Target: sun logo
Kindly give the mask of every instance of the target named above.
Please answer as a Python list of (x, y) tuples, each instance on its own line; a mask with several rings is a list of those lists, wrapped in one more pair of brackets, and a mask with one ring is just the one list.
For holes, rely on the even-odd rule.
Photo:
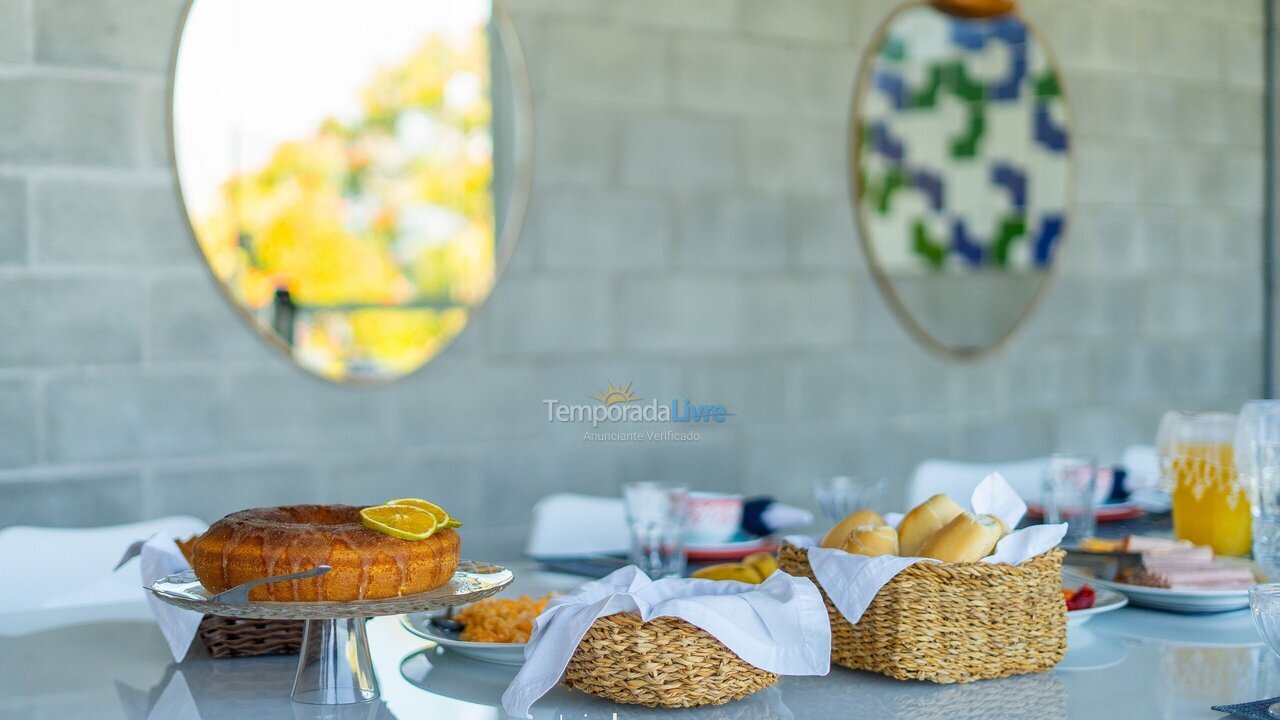
[(620, 403), (628, 403), (641, 399), (631, 393), (632, 382), (625, 387), (615, 386), (611, 382), (607, 382), (607, 389), (598, 394), (590, 396), (591, 398), (599, 401), (607, 406)]

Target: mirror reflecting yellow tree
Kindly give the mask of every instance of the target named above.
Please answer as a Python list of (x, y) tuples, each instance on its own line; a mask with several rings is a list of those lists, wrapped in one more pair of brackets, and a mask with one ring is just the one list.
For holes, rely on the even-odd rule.
[(175, 156), (184, 200), (200, 248), (231, 300), (270, 338), (309, 371), (333, 380), (389, 380), (416, 370), (463, 330), (472, 312), (487, 298), (515, 238), (528, 190), (528, 95), (514, 34), (505, 16), (481, 0), (445, 4), (387, 0), (196, 0), (189, 10), (175, 69), (173, 111)]

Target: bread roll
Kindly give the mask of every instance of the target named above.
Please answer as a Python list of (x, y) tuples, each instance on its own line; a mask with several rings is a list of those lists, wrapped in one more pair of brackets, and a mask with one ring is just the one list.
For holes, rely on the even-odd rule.
[(854, 529), (848, 541), (843, 548), (846, 552), (867, 556), (898, 555), (898, 536), (896, 530), (886, 525), (877, 526), (861, 526)]
[(977, 516), (966, 512), (956, 517), (933, 536), (919, 552), (919, 556), (937, 559), (944, 562), (959, 563), (975, 562), (991, 554), (997, 543), (1004, 534), (1006, 528), (1000, 520), (990, 515)]
[(945, 494), (937, 494), (911, 510), (898, 525), (898, 533), (900, 554), (905, 557), (917, 557), (921, 549), (935, 533), (965, 511)]
[(844, 547), (854, 529), (863, 526), (878, 526), (885, 525), (884, 519), (875, 511), (868, 509), (862, 509), (850, 514), (828, 532), (819, 544), (820, 547), (838, 549)]

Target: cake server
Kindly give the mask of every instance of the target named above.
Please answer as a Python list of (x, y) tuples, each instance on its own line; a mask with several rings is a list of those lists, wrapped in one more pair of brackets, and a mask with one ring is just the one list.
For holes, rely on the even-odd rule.
[(283, 581), (298, 580), (321, 576), (329, 572), (332, 568), (327, 565), (319, 565), (310, 569), (300, 572), (252, 580), (207, 598), (207, 601), (232, 605), (241, 605), (249, 603), (249, 594), (251, 590), (259, 585)]

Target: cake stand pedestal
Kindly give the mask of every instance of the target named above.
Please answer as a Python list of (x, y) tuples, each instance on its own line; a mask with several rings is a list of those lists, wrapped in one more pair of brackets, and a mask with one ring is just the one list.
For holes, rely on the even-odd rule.
[(379, 688), (373, 671), (364, 623), (370, 617), (435, 610), (474, 602), (497, 593), (512, 582), (514, 574), (499, 565), (463, 560), (448, 584), (428, 592), (394, 598), (345, 602), (286, 602), (252, 601), (237, 605), (210, 601), (211, 593), (203, 587), (190, 571), (158, 579), (145, 589), (166, 603), (203, 614), (246, 619), (305, 620), (305, 629), (291, 696), (295, 702), (322, 705), (342, 705), (368, 702), (379, 698)]

